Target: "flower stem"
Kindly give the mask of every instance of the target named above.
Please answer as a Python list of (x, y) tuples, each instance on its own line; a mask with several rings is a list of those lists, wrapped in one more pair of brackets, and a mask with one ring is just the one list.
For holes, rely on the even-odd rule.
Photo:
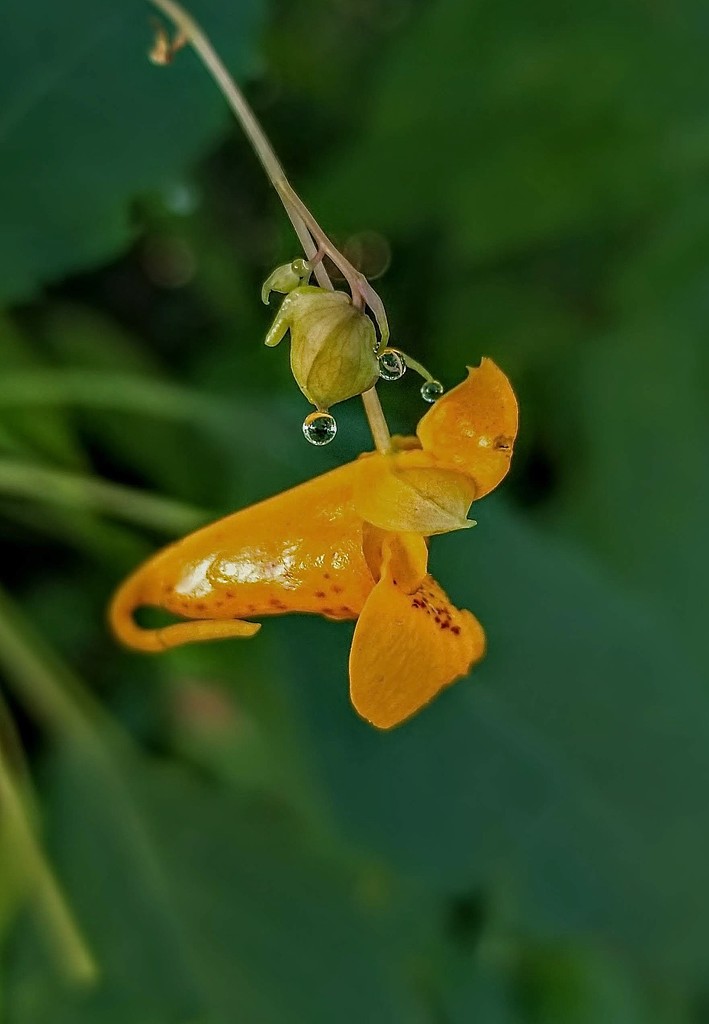
[[(173, 22), (181, 38), (191, 44), (214, 79), (247, 136), (266, 174), (279, 196), (308, 259), (319, 253), (327, 255), (343, 275), (351, 291), (353, 303), (361, 308), (366, 305), (372, 310), (380, 330), (382, 348), (386, 345), (389, 333), (383, 302), (366, 279), (337, 249), (289, 183), (284, 170), (270, 142), (247, 101), (199, 25), (175, 0), (148, 0)], [(372, 389), (361, 396), (377, 451), (388, 452), (391, 446), (390, 434), (376, 389)], [(314, 273), (320, 287), (334, 289), (321, 258), (314, 265)]]
[(391, 438), (387, 422), (377, 393), (376, 385), (364, 393), (361, 396), (370, 429), (377, 451), (385, 454), (391, 451)]
[(419, 362), (406, 353), (404, 356), (406, 363), (406, 365), (420, 375), (426, 382), (430, 382), (434, 380), (432, 374)]

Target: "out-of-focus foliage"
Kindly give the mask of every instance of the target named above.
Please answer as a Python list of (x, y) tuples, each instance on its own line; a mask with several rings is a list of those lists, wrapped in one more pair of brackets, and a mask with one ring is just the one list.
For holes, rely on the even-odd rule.
[[(385, 0), (272, 5), (201, 0), (193, 8), (247, 88), (294, 181), (329, 230), (373, 272), (393, 257), (377, 286), (386, 301), (395, 341), (452, 385), (484, 354), (495, 358), (513, 378), (521, 399), (520, 448), (502, 495), (475, 507), (476, 530), (432, 542), (433, 569), (457, 603), (475, 610), (489, 633), (485, 663), (401, 730), (379, 735), (354, 715), (346, 695), (350, 627), (304, 617), (267, 621), (257, 639), (182, 649), (154, 659), (118, 651), (103, 625), (110, 589), (146, 552), (202, 522), (351, 458), (371, 444), (357, 402), (338, 407), (339, 438), (324, 452), (304, 445), (299, 425), (308, 408), (289, 375), (286, 353), (261, 346), (271, 315), (259, 302), (260, 282), (299, 249), (253, 157), (193, 54), (182, 53), (168, 70), (147, 66), (148, 7), (131, 4), (11, 5), (0, 82), (0, 293), (0, 533), (3, 543), (0, 650), (8, 711), (0, 704), (1, 793), (20, 800), (38, 843), (28, 862), (12, 815), (0, 815), (0, 1016), (14, 1024), (164, 1024), (369, 1022), (387, 1024), (703, 1024), (709, 971), (709, 689), (704, 629), (709, 489), (709, 362), (707, 356), (709, 108), (706, 11), (692, 0), (667, 5)], [(409, 378), (380, 388), (393, 429), (410, 432), (424, 409)], [(100, 972), (94, 985), (86, 981), (86, 949)]]
[[(191, 54), (178, 75), (155, 76), (145, 56), (149, 43), (145, 0), (124, 0), (119, 6), (106, 0), (75, 0), (71, 3), (10, 3), (5, 16), (3, 59), (0, 66), (0, 146), (3, 180), (0, 195), (0, 297), (23, 298), (46, 280), (112, 256), (130, 237), (129, 205), (138, 193), (162, 186), (198, 156), (223, 121), (221, 100)], [(262, 9), (260, 0), (242, 0), (236, 5), (213, 0), (198, 0), (193, 12), (207, 19), (224, 42), (224, 56), (238, 73), (254, 69), (255, 39)]]

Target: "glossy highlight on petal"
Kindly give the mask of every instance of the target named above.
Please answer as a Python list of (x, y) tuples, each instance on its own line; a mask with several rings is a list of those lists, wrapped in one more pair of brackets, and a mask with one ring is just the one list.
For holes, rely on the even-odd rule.
[[(352, 493), (352, 464), (349, 464), (244, 510), (235, 513), (192, 534), (155, 555), (126, 580), (116, 594), (109, 613), (114, 631), (126, 645), (145, 651), (155, 651), (185, 643), (231, 636), (250, 636), (258, 630), (258, 624), (233, 621), (288, 612), (311, 612), (335, 619), (352, 619), (358, 615), (374, 583), (362, 549), (362, 521), (355, 511)], [(156, 630), (141, 629), (132, 618), (135, 609), (150, 605), (198, 622), (182, 622)]]
[(382, 576), (367, 601), (357, 623), (350, 653), (350, 694), (353, 705), (361, 716), (379, 729), (389, 729), (405, 721), (433, 699), (444, 688), (466, 674), (485, 653), (485, 636), (482, 627), (471, 613), (456, 609), (433, 578), (427, 574), (412, 592), (407, 592), (396, 573), (395, 564), (406, 555), (392, 549), (393, 540), (386, 551)]
[(476, 484), (476, 499), (480, 499), (497, 487), (509, 470), (513, 447), (518, 428), (518, 402), (508, 378), (490, 358), (482, 358), (479, 368), (469, 368), (468, 379), (444, 395), (426, 414), (418, 424), (417, 434), (424, 450), (435, 455), (439, 461), (469, 474)]

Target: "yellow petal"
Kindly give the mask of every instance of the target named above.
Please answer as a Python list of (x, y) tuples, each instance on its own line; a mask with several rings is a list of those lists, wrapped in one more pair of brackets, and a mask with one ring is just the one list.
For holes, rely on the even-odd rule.
[(437, 401), (418, 424), (417, 433), (424, 450), (435, 455), (438, 461), (469, 474), (476, 484), (476, 499), (480, 499), (496, 487), (508, 472), (518, 425), (518, 404), (512, 387), (507, 377), (491, 359), (483, 358), (478, 368), (469, 368), (468, 378)]
[(420, 450), (411, 450), (385, 455), (377, 453), (358, 460), (354, 492), (355, 509), (366, 521), (384, 530), (395, 532), (404, 532), (430, 536), (469, 527), (475, 524), (466, 518), (468, 510), (476, 494), (473, 482), (466, 474), (449, 467), (440, 467), (434, 457)]
[[(395, 537), (385, 542), (385, 557), (382, 575), (366, 602), (355, 629), (350, 658), (350, 691), (352, 703), (360, 715), (378, 728), (387, 729), (399, 724), (422, 708), (442, 689), (467, 673), (475, 662), (481, 659), (485, 650), (485, 638), (483, 628), (471, 613), (455, 609), (433, 578), (426, 574), (412, 593), (407, 593), (396, 573), (396, 566), (411, 557), (411, 551), (402, 550), (401, 538)], [(409, 577), (416, 577), (415, 567), (409, 573)], [(420, 552), (415, 557), (420, 568)]]
[[(159, 651), (172, 646), (221, 637), (250, 636), (259, 628), (256, 624), (239, 620), (290, 612), (309, 612), (335, 619), (355, 619), (375, 583), (362, 549), (362, 521), (353, 506), (352, 483), (356, 464), (351, 463), (205, 527), (157, 553), (134, 572), (118, 589), (109, 612), (114, 633), (128, 646), (145, 651)], [(142, 606), (154, 606), (195, 622), (182, 622), (159, 629), (142, 629), (133, 619), (134, 612)]]
[(428, 549), (427, 543), (421, 535), (410, 533), (393, 534), (364, 522), (363, 531), (363, 552), (373, 578), (373, 583), (380, 580), (385, 559), (390, 566), (390, 574), (400, 588), (407, 593), (411, 593), (419, 587), (427, 573)]

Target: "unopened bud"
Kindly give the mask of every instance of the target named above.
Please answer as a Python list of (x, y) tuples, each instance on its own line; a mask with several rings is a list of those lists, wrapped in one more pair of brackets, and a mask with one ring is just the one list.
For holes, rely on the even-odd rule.
[(376, 356), (377, 338), (374, 324), (364, 313), (353, 305), (350, 297), (343, 292), (331, 291), (312, 286), (301, 286), (286, 296), (266, 338), (266, 345), (275, 347), (290, 330), (291, 338), (291, 368), (297, 384), (307, 399), (320, 410), (369, 390), (379, 378), (379, 368)]
[(290, 263), (279, 266), (269, 276), (262, 286), (261, 297), (264, 304), (268, 304), (271, 292), (286, 294), (293, 291), (309, 279), (312, 269), (310, 265), (303, 259), (297, 259)]

